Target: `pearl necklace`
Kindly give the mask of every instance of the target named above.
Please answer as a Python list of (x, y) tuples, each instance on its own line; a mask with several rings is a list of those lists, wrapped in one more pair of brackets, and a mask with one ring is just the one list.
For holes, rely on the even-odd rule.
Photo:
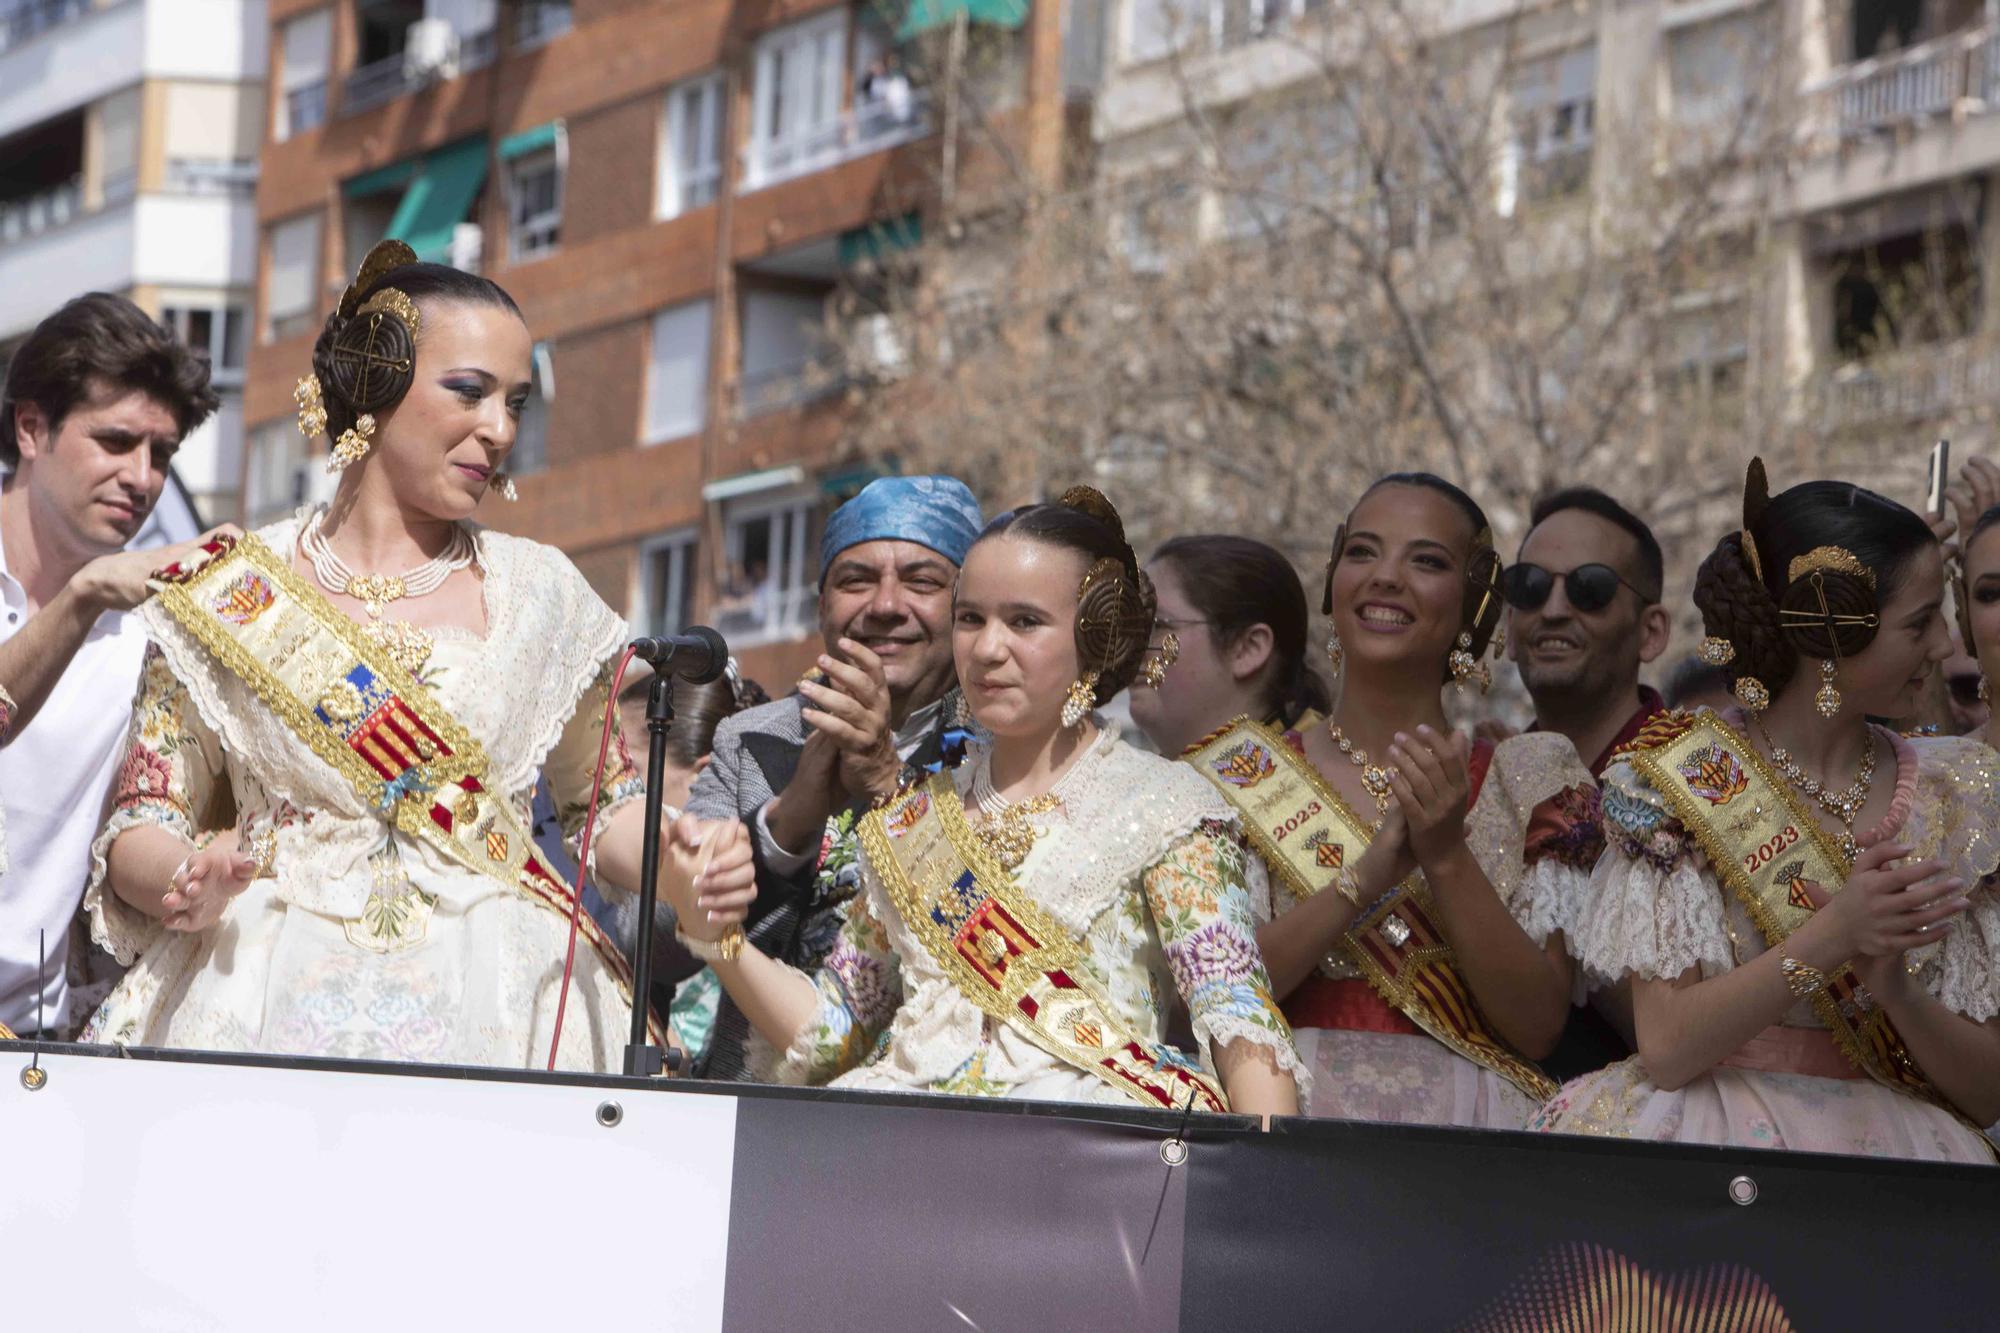
[(454, 525), (448, 547), (438, 556), (398, 575), (357, 575), (333, 551), (321, 528), (326, 510), (320, 508), (310, 518), (299, 536), (299, 545), (321, 586), (330, 592), (360, 599), (372, 622), (361, 629), (409, 673), (418, 675), (428, 661), (434, 646), (433, 637), (425, 630), (406, 621), (382, 621), (386, 605), (400, 600), (427, 596), (437, 591), (451, 575), (474, 564), (478, 553), (471, 537), (462, 526)]
[(1393, 791), (1389, 780), (1387, 767), (1370, 763), (1368, 753), (1349, 739), (1340, 727), (1329, 719), (1327, 729), (1329, 738), (1352, 765), (1361, 770), (1362, 785), (1376, 803), (1378, 812), (1373, 828), (1379, 832), (1383, 825)]
[(1788, 751), (1774, 743), (1761, 719), (1756, 719), (1757, 729), (1768, 750), (1773, 764), (1788, 783), (1814, 801), (1820, 808), (1840, 821), (1844, 829), (1837, 842), (1850, 865), (1858, 854), (1858, 842), (1853, 832), (1853, 824), (1868, 796), (1876, 768), (1876, 740), (1872, 727), (1868, 731), (1864, 752), (1855, 779), (1840, 791), (1829, 790), (1823, 783), (1807, 774)]
[(438, 556), (398, 575), (372, 574), (358, 575), (334, 552), (322, 531), (324, 509), (314, 512), (298, 540), (321, 585), (329, 591), (361, 600), (371, 619), (379, 621), (387, 604), (406, 598), (419, 598), (436, 592), (451, 575), (472, 565), (477, 553), (471, 538), (462, 526), (454, 525), (446, 549)]

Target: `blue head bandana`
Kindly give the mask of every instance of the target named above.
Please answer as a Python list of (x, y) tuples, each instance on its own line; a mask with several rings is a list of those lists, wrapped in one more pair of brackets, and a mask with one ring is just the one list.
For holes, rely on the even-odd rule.
[(878, 478), (833, 513), (826, 526), (820, 549), (821, 580), (839, 553), (862, 543), (881, 540), (906, 541), (926, 546), (960, 566), (984, 523), (977, 500), (963, 483), (946, 475)]

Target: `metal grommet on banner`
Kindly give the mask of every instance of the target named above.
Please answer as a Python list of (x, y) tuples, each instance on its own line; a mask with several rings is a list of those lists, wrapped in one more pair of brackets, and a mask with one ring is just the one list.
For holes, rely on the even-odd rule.
[(598, 1124), (606, 1128), (615, 1128), (622, 1122), (623, 1116), (622, 1106), (616, 1101), (606, 1101), (599, 1104), (596, 1110), (595, 1117)]
[(20, 1075), (20, 1081), (23, 1087), (29, 1091), (37, 1091), (46, 1086), (48, 1079), (47, 1072), (36, 1063), (23, 1068)]
[(1755, 1202), (1759, 1193), (1759, 1188), (1754, 1180), (1747, 1176), (1738, 1176), (1729, 1181), (1728, 1192), (1730, 1200), (1740, 1206), (1749, 1206)]
[(1175, 1137), (1163, 1141), (1158, 1151), (1163, 1162), (1170, 1167), (1180, 1166), (1188, 1160), (1190, 1150), (1187, 1142), (1183, 1138)]

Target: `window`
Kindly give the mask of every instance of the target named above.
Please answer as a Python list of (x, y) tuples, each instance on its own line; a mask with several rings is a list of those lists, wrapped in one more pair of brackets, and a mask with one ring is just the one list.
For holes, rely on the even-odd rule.
[(310, 331), (317, 321), (317, 274), (320, 257), (322, 216), (317, 212), (275, 224), (268, 235), (269, 267), (266, 290), (266, 319), (265, 336), (267, 341), (297, 336)]
[(1560, 197), (1580, 191), (1588, 181), (1594, 136), (1596, 57), (1595, 46), (1584, 46), (1552, 58), (1526, 63), (1516, 74), (1510, 85), (1513, 127), (1501, 164), (1498, 212), (1510, 217), (1519, 203)]
[(745, 284), (740, 289), (741, 336), (740, 405), (744, 417), (797, 406), (840, 389), (839, 381), (824, 372), (833, 357), (827, 341), (827, 302), (834, 289), (833, 284), (758, 288)]
[(244, 374), (244, 311), (240, 306), (217, 307), (168, 306), (162, 309), (161, 323), (190, 348), (209, 353), (212, 383), (216, 388), (232, 388), (242, 385)]
[(513, 262), (526, 262), (554, 252), (559, 238), (563, 200), (559, 144), (514, 158), (509, 165), (509, 203), (511, 255)]
[(689, 528), (657, 536), (643, 543), (640, 550), (639, 591), (634, 627), (642, 635), (662, 635), (682, 632), (692, 616), (696, 567), (696, 533)]
[(1748, 360), (1746, 307), (1740, 298), (1726, 294), (1697, 294), (1677, 301), (1681, 308), (1669, 315), (1662, 332), (1662, 358), (1655, 377), (1663, 408), (1678, 416), (1706, 416), (1729, 420), (1741, 415)]
[(667, 95), (663, 131), (658, 211), (661, 218), (676, 216), (714, 201), (721, 177), (722, 103), (723, 81), (720, 75), (710, 75), (673, 88)]
[(281, 141), (322, 124), (326, 118), (332, 30), (332, 9), (319, 9), (282, 24), (282, 71), (273, 137)]
[(1189, 23), (1174, 0), (1131, 0), (1126, 9), (1126, 27), (1124, 39), (1124, 55), (1126, 63), (1137, 64), (1159, 59), (1170, 53), (1187, 35)]
[(285, 516), (301, 505), (330, 497), (333, 481), (311, 459), (312, 447), (299, 433), (293, 420), (285, 418), (263, 425), (250, 433), (244, 509), (247, 523), (254, 526)]
[(547, 450), (550, 410), (555, 391), (552, 342), (538, 342), (533, 346), (532, 356), (531, 391), (518, 423), (514, 441), (504, 468), (509, 474), (520, 476), (542, 471), (547, 467)]
[(724, 555), (714, 613), (715, 628), (734, 644), (744, 646), (796, 637), (812, 626), (817, 599), (816, 568), (808, 562), (808, 539), (817, 504), (816, 496), (795, 494), (768, 499), (763, 497), (727, 502), (724, 511)]
[(523, 49), (543, 44), (569, 31), (573, 25), (572, 5), (569, 0), (523, 0), (518, 6), (515, 34), (515, 46)]
[(647, 370), (644, 442), (655, 443), (699, 432), (705, 424), (708, 386), (711, 307), (706, 299), (660, 311), (653, 317)]
[(753, 187), (800, 174), (838, 156), (847, 36), (847, 12), (841, 9), (776, 31), (759, 42), (755, 63), (752, 131), (745, 183)]

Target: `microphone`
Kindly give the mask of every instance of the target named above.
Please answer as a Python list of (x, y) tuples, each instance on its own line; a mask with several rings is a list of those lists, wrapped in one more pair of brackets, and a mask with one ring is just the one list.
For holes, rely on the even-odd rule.
[(728, 648), (725, 640), (717, 631), (705, 626), (692, 626), (680, 634), (637, 638), (630, 643), (634, 655), (649, 663), (658, 673), (675, 675), (692, 684), (706, 684), (722, 676), (728, 664)]

